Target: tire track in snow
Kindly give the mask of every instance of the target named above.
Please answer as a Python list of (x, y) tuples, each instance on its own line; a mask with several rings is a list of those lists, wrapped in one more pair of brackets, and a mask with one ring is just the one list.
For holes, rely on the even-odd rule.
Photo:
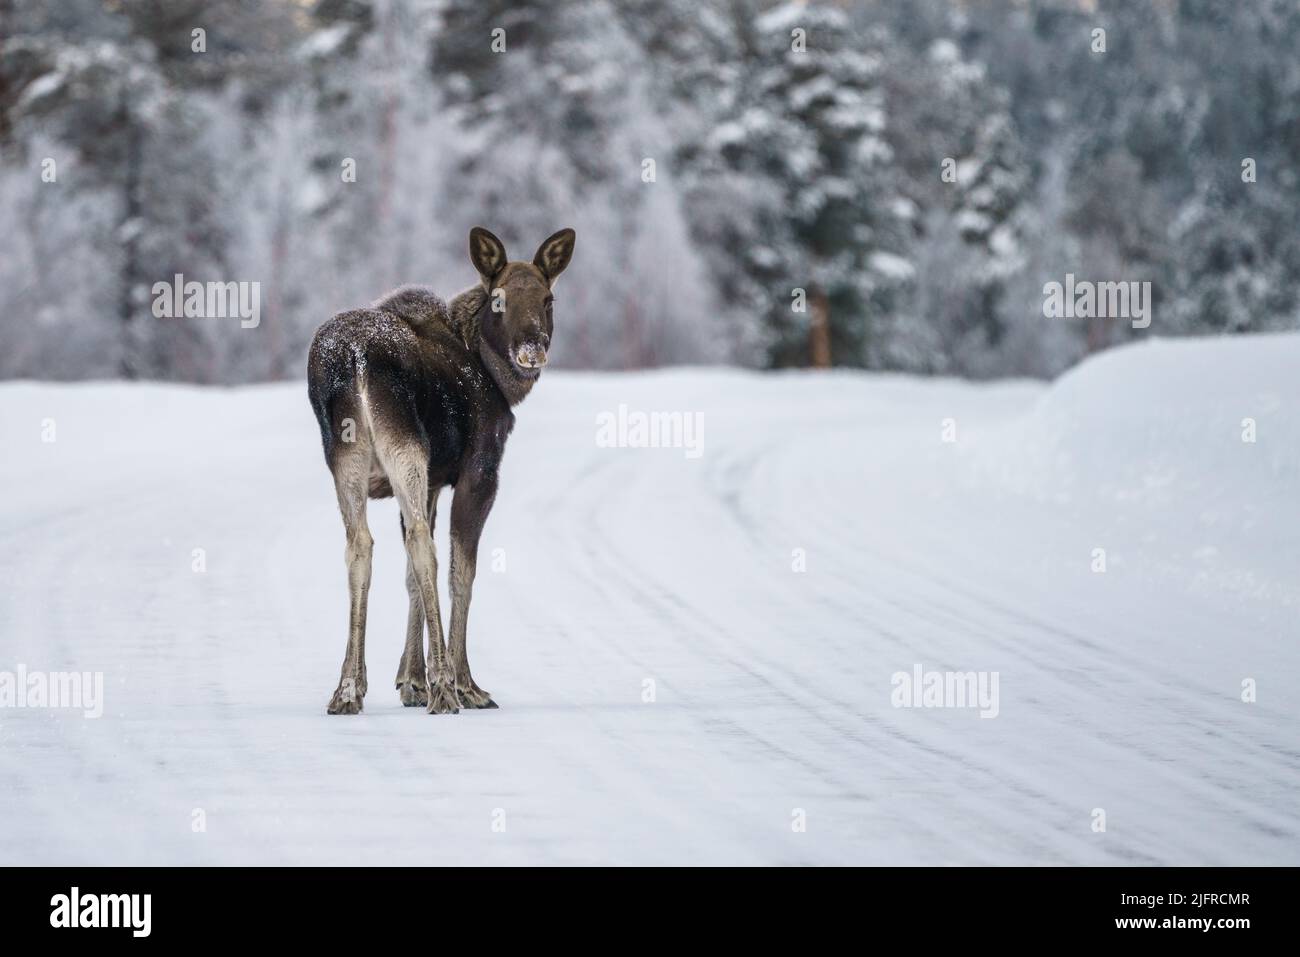
[[(1184, 793), (1199, 793), (1203, 799), (1220, 803), (1222, 815), (1248, 813), (1247, 824), (1266, 836), (1294, 841), (1296, 817), (1244, 794), (1233, 777), (1276, 763), (1226, 752), (1222, 758), (1233, 767), (1214, 770), (1209, 778), (1171, 766), (1159, 748), (1137, 739), (1123, 740), (1089, 717), (1097, 714), (1098, 696), (1108, 687), (1137, 686), (1136, 694), (1157, 694), (1177, 700), (1191, 692), (1212, 703), (1216, 698), (1212, 689), (1168, 683), (1150, 661), (1095, 643), (1073, 631), (1048, 623), (954, 582), (948, 569), (960, 566), (909, 565), (898, 556), (916, 552), (914, 541), (886, 553), (877, 536), (852, 535), (854, 513), (846, 512), (838, 522), (819, 521), (816, 539), (839, 557), (827, 563), (828, 575), (842, 585), (834, 591), (863, 603), (854, 579), (843, 570), (852, 562), (869, 561), (878, 571), (871, 578), (890, 581), (907, 599), (877, 599), (901, 612), (942, 627), (977, 635), (981, 643), (1027, 662), (1074, 702), (1071, 724), (1057, 724), (1061, 734), (1069, 737), (1084, 731), (1112, 744), (1115, 752), (1135, 755), (1152, 765), (1161, 764)], [(1051, 646), (1060, 662), (1038, 655), (1024, 639), (1000, 638), (1006, 631), (997, 620), (1010, 621), (1032, 637), (1064, 640)], [(1243, 718), (1227, 707), (1226, 702), (1214, 710), (1216, 723), (1206, 716), (1196, 729), (1207, 735), (1221, 734), (1221, 728), (1237, 725)], [(1280, 769), (1264, 789), (1275, 795), (1285, 793), (1285, 775)], [(1243, 732), (1236, 737), (1242, 751), (1268, 750)], [(1167, 849), (1153, 834), (1146, 854), (1159, 861)], [(1092, 697), (1077, 686), (1079, 674), (1097, 673), (1091, 684)], [(831, 501), (844, 499), (823, 483), (814, 498)], [(945, 555), (947, 545), (930, 540), (927, 555)], [(785, 450), (792, 458), (802, 457), (792, 448)], [(809, 440), (803, 436), (794, 446), (804, 446)], [(967, 670), (954, 662), (955, 670)], [(956, 597), (960, 609), (950, 602)]]
[[(616, 593), (633, 597), (652, 619), (666, 622), (665, 633), (675, 635), (705, 632), (714, 639), (713, 646), (743, 647), (745, 658), (737, 657), (734, 651), (725, 651), (728, 667), (760, 683), (767, 694), (776, 696), (791, 713), (807, 713), (815, 702), (823, 705), (818, 714), (821, 724), (803, 730), (814, 737), (813, 746), (801, 752), (778, 745), (770, 736), (760, 735), (756, 729), (735, 725), (734, 729), (778, 752), (781, 758), (814, 774), (835, 789), (848, 794), (860, 791), (864, 782), (835, 772), (829, 764), (812, 762), (808, 755), (852, 750), (845, 745), (859, 745), (857, 760), (870, 762), (886, 748), (905, 745), (949, 766), (992, 777), (991, 770), (972, 761), (968, 756), (909, 737), (896, 728), (882, 728), (869, 716), (856, 713), (855, 703), (842, 699), (827, 699), (826, 692), (813, 681), (803, 679), (795, 669), (785, 668), (737, 638), (747, 629), (726, 629), (701, 607), (688, 605), (674, 593), (677, 582), (663, 583), (654, 591), (624, 569), (634, 566), (634, 556), (620, 544), (642, 538), (639, 534), (604, 535), (590, 518), (579, 537), (593, 551), (600, 553), (591, 543), (602, 543), (604, 558), (599, 565), (617, 579)], [(1048, 801), (1048, 795), (1024, 787), (1020, 796), (1025, 800)], [(620, 494), (636, 498), (638, 486), (619, 484)], [(846, 724), (836, 716), (840, 713), (852, 714), (865, 724)], [(923, 823), (913, 821), (918, 836), (935, 837)], [(642, 482), (659, 488), (662, 479), (646, 481), (651, 469), (641, 469)], [(578, 487), (570, 491), (578, 498), (585, 498), (592, 490)], [(988, 820), (971, 823), (991, 823), (1001, 810), (988, 809)], [(695, 645), (683, 645), (688, 651), (696, 652)], [(725, 509), (726, 492), (719, 496)], [(1021, 835), (1011, 835), (1011, 840), (1021, 840)], [(601, 504), (611, 508), (610, 500)]]

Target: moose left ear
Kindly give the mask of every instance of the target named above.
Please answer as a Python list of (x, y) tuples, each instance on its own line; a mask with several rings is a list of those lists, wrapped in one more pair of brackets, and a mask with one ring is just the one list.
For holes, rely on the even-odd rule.
[(558, 231), (544, 241), (539, 247), (533, 262), (546, 276), (549, 283), (553, 283), (558, 276), (568, 265), (572, 257), (576, 235), (572, 228), (566, 228)]

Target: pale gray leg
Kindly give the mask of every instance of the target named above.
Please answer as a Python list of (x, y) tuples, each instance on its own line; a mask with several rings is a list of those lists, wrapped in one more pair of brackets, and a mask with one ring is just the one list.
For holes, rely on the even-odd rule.
[(458, 709), (453, 674), (447, 662), (437, 588), (437, 565), (430, 525), (426, 517), (428, 498), (427, 453), (417, 445), (387, 445), (377, 440), (376, 451), (400, 507), (405, 528), (405, 541), (408, 557), (424, 609), (429, 641), (426, 675), (428, 686), (428, 711), (435, 714), (456, 713)]
[(347, 647), (338, 686), (327, 708), (329, 714), (356, 714), (361, 712), (367, 685), (364, 651), (368, 593), (371, 577), (373, 540), (366, 521), (367, 488), (369, 467), (367, 454), (352, 456), (352, 461), (342, 463), (335, 469), (336, 489), (347, 536), (345, 555), (347, 568), (350, 602), (349, 629)]
[[(409, 603), (405, 645), (396, 678), (396, 685), (402, 705), (409, 707), (426, 707), (428, 702), (424, 640), (425, 626), (425, 614), (418, 581), (408, 554), (406, 569), (406, 581)], [(436, 493), (431, 493), (431, 505), (429, 513), (431, 530), (436, 506)], [(405, 540), (405, 521), (402, 525), (403, 536)]]

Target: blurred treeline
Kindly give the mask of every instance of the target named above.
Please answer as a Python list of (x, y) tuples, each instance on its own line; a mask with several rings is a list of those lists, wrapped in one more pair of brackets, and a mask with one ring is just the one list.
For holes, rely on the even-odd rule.
[[(1149, 336), (1295, 328), (1300, 306), (1300, 5), (1292, 0), (880, 0), (775, 4), (758, 0), (266, 0), (0, 0), (0, 375), (49, 378), (124, 376), (230, 383), (299, 375), (311, 331), (334, 311), (368, 302), (398, 282), (428, 282), (449, 294), (473, 281), (464, 246), (470, 225), (488, 225), (520, 259), (560, 225), (578, 229), (577, 258), (559, 285), (555, 358), (565, 366), (619, 368), (697, 361), (763, 366), (841, 365), (975, 376), (1055, 374), (1088, 353), (1136, 334), (1122, 321), (1044, 319), (1043, 284), (1065, 278), (1152, 281), (1156, 301)], [(256, 330), (222, 319), (154, 319), (149, 288), (179, 272), (188, 280), (261, 282), (262, 322)]]

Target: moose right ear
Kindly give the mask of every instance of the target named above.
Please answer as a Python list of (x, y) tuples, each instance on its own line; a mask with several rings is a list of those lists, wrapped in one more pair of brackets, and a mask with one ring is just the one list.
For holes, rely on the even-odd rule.
[(469, 249), (471, 261), (481, 276), (488, 281), (497, 275), (507, 262), (506, 250), (500, 239), (487, 229), (476, 226), (470, 231)]

